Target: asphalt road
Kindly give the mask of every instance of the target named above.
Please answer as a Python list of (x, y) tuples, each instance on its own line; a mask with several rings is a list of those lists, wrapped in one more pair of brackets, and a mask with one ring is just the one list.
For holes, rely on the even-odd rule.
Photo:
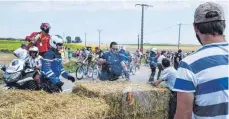
[[(139, 84), (143, 83), (143, 84), (148, 82), (150, 74), (151, 73), (150, 68), (145, 66), (140, 66), (142, 67), (138, 70), (137, 71), (135, 75), (130, 75), (130, 81), (133, 83), (141, 83)], [(91, 78), (84, 78), (81, 80), (76, 80), (75, 84), (70, 81), (61, 77), (61, 81), (65, 82), (64, 83), (63, 88), (63, 93), (71, 93), (72, 91), (73, 86), (76, 85), (77, 82), (82, 82), (93, 81)], [(120, 81), (125, 81), (125, 79), (120, 79), (122, 78), (118, 79)], [(71, 73), (71, 75), (75, 77), (75, 73)], [(0, 85), (0, 89), (3, 89), (1, 88), (5, 85)], [(155, 80), (156, 78), (157, 74), (156, 76), (155, 74)]]
[[(142, 67), (138, 70), (137, 71), (135, 75), (130, 75), (130, 81), (133, 83), (141, 83), (139, 84), (144, 83), (142, 84), (147, 83), (148, 83), (148, 82), (150, 75), (151, 71), (149, 67), (141, 66)], [(71, 93), (72, 89), (72, 87), (76, 84), (74, 84), (71, 82), (63, 78), (60, 79), (64, 82), (63, 89), (63, 93)], [(94, 81), (90, 78), (83, 78), (82, 80), (78, 80), (74, 83), (80, 82), (92, 81)], [(125, 81), (125, 79), (117, 79), (120, 81)], [(70, 74), (75, 77), (75, 73)], [(155, 80), (156, 78), (157, 74), (156, 76), (155, 74)]]

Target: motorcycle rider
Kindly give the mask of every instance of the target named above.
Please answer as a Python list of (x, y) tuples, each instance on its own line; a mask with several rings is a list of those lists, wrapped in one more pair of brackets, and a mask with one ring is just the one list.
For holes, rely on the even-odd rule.
[(110, 51), (103, 54), (102, 58), (99, 59), (98, 62), (99, 65), (102, 65), (102, 70), (100, 75), (99, 73), (99, 79), (102, 80), (115, 80), (119, 78), (122, 74), (123, 69), (127, 81), (131, 80), (130, 79), (128, 70), (126, 64), (124, 63), (125, 59), (125, 57), (119, 53), (118, 52), (118, 44), (115, 42), (111, 42), (110, 47)]
[(26, 41), (29, 41), (30, 42), (27, 47), (27, 49), (28, 49), (33, 46), (34, 46), (38, 47), (39, 51), (39, 55), (43, 57), (45, 53), (46, 52), (47, 52), (50, 47), (49, 43), (50, 39), (49, 30), (50, 32), (51, 25), (50, 27), (49, 23), (42, 23), (40, 27), (41, 31), (42, 32), (33, 32), (30, 36), (26, 36)]
[(36, 70), (34, 74), (33, 73), (33, 78), (37, 83), (39, 87), (40, 84), (39, 71), (41, 68), (41, 61), (42, 57), (39, 55), (39, 51), (37, 47), (35, 46), (33, 46), (29, 48), (29, 56), (26, 60), (25, 62), (26, 66), (26, 68), (30, 68)]
[(63, 39), (62, 37), (58, 35), (53, 35), (50, 40), (50, 44), (51, 48), (45, 53), (43, 58), (42, 61), (42, 68), (41, 66), (42, 75), (41, 80), (42, 88), (47, 91), (52, 93), (52, 90), (54, 90), (57, 88), (60, 90), (62, 90), (61, 86), (62, 87), (64, 83), (61, 81), (60, 80), (59, 76), (61, 75), (65, 78), (73, 82), (75, 82), (75, 78), (71, 76), (66, 72), (65, 71), (62, 64), (62, 60), (61, 56), (60, 51), (63, 47)]

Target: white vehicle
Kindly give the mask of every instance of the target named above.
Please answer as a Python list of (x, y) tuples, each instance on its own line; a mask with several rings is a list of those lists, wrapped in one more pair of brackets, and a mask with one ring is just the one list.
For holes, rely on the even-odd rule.
[(1, 68), (4, 72), (3, 75), (5, 84), (6, 84), (4, 88), (7, 89), (23, 89), (34, 90), (38, 89), (38, 85), (36, 81), (33, 78), (33, 76), (36, 70), (34, 69), (32, 69), (26, 68), (25, 64), (25, 60), (19, 59), (14, 59), (7, 67), (3, 65), (2, 64)]

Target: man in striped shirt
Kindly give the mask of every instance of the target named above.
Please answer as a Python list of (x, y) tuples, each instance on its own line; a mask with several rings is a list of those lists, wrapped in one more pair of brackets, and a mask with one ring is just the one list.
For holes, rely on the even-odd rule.
[(223, 33), (225, 29), (225, 21), (224, 14), (222, 8), (217, 4), (207, 2), (209, 3), (202, 4), (196, 9), (194, 17), (194, 28), (197, 38), (203, 47), (184, 59), (180, 62), (178, 72), (178, 76), (175, 82), (174, 89), (177, 93), (177, 108), (175, 116), (175, 119), (229, 119), (228, 106), (228, 99), (229, 95), (228, 90), (228, 44), (224, 37)]

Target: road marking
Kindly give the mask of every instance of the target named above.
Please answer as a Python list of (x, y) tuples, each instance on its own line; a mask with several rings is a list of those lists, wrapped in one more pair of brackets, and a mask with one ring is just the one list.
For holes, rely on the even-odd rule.
[(61, 92), (65, 92), (70, 90), (72, 89), (66, 89)]

